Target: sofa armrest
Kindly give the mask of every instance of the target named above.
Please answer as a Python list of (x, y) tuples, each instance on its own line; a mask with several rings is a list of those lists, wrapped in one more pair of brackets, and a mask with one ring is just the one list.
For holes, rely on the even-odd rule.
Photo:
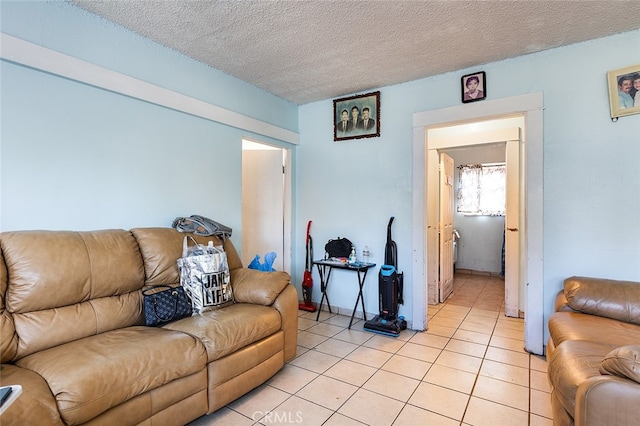
[(608, 375), (590, 377), (579, 385), (576, 395), (576, 405), (574, 418), (576, 426), (612, 426), (636, 424), (638, 420), (638, 406), (640, 402), (640, 384), (620, 377)]
[(271, 306), (280, 312), (282, 323), (281, 328), (284, 333), (284, 357), (286, 362), (294, 358), (297, 351), (298, 295), (295, 288), (290, 282), (290, 275), (285, 272), (266, 272), (245, 268), (237, 268), (230, 271), (235, 301), (241, 303), (250, 303)]
[(564, 290), (560, 290), (556, 296), (555, 304), (554, 308), (555, 312), (559, 312), (568, 311), (577, 312), (569, 306)]
[(266, 272), (245, 268), (238, 268), (230, 270), (230, 278), (233, 289), (235, 302), (258, 304), (268, 306), (272, 305), (278, 296), (290, 283), (290, 276), (285, 272)]
[(22, 393), (2, 415), (0, 422), (3, 426), (16, 425), (35, 425), (39, 424), (54, 425), (64, 425), (59, 414), (56, 401), (46, 381), (38, 374), (30, 370), (16, 366), (12, 364), (2, 364), (0, 372), (0, 382), (3, 386), (14, 385), (22, 385)]
[(282, 319), (282, 329), (284, 332), (284, 361), (287, 362), (295, 358), (297, 351), (298, 317), (298, 294), (296, 288), (292, 285), (288, 285), (280, 295), (276, 299), (272, 306), (279, 311)]

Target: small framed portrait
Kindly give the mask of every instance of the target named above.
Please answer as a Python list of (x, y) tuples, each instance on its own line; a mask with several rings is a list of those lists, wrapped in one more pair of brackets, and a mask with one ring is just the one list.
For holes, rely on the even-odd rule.
[(484, 100), (487, 93), (485, 72), (483, 71), (462, 76), (461, 81), (461, 86), (462, 102), (466, 103)]
[(640, 113), (640, 65), (635, 65), (624, 68), (610, 71), (607, 74), (609, 93), (610, 113), (612, 119), (617, 119), (618, 117)]
[(335, 99), (333, 104), (334, 141), (339, 141), (380, 136), (380, 91), (343, 98)]

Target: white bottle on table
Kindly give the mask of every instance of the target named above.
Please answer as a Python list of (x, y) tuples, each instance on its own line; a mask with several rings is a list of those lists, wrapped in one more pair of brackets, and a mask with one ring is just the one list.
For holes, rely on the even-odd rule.
[(370, 251), (367, 245), (363, 249), (363, 254), (362, 252), (363, 257), (362, 260), (364, 264), (370, 263)]
[(356, 253), (355, 247), (352, 246), (351, 252), (349, 256), (348, 261), (349, 264), (353, 264), (357, 262)]

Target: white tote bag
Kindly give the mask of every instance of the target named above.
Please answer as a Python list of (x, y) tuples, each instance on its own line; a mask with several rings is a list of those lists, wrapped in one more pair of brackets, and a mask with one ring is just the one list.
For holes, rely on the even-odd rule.
[[(214, 247), (211, 240), (208, 246), (196, 243), (191, 236), (185, 236), (183, 247), (183, 257), (178, 259), (178, 265), (180, 272), (180, 283), (191, 300), (194, 314), (200, 314), (204, 311), (223, 307), (232, 304), (234, 300), (226, 254), (222, 247)], [(195, 246), (188, 246), (188, 238), (195, 242)]]

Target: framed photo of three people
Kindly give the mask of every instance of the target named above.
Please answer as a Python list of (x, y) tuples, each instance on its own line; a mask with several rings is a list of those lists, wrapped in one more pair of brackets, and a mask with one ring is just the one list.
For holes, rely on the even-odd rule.
[(336, 99), (333, 101), (334, 125), (334, 141), (341, 141), (351, 139), (374, 137), (380, 137), (380, 91), (365, 94)]

